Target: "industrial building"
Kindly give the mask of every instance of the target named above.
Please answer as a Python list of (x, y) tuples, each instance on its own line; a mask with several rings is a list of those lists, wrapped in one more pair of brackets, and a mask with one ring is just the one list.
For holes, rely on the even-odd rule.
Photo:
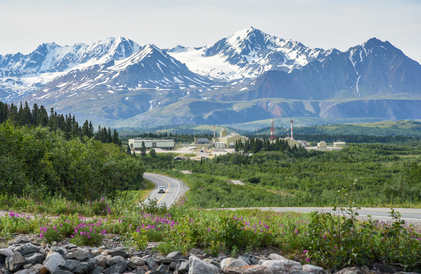
[(209, 144), (209, 140), (206, 138), (198, 138), (194, 137), (194, 144), (196, 145)]
[(156, 140), (136, 139), (129, 139), (128, 142), (131, 149), (131, 151), (140, 151), (142, 146), (142, 142), (144, 142), (146, 148), (149, 149), (153, 148), (170, 149), (170, 150), (174, 149), (175, 144), (174, 140), (170, 139), (164, 140), (165, 139), (160, 140)]
[(228, 148), (235, 147), (235, 142), (240, 142), (245, 143), (246, 140), (248, 140), (248, 137), (242, 136), (237, 133), (233, 133), (227, 134), (227, 131), (223, 128), (220, 132), (220, 137), (213, 137), (211, 141), (215, 144), (215, 148), (221, 149), (224, 148)]

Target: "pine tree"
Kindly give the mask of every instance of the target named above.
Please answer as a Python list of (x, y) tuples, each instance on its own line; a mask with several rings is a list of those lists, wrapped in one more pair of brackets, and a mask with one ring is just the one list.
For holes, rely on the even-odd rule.
[(141, 156), (146, 156), (146, 147), (144, 141), (142, 141), (141, 150)]

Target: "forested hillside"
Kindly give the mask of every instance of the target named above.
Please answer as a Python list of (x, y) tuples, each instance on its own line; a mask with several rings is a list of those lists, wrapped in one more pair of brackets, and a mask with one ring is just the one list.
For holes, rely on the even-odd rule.
[(31, 112), (27, 104), (19, 109), (15, 106), (0, 103), (1, 122), (0, 127), (0, 188), (3, 194), (17, 197), (30, 196), (39, 199), (55, 196), (60, 196), (69, 200), (75, 200), (80, 202), (99, 199), (103, 197), (114, 197), (117, 190), (136, 189), (141, 188), (143, 169), (141, 163), (128, 155), (119, 146), (120, 142), (116, 130), (111, 136), (111, 130), (99, 127), (95, 135), (92, 124), (87, 121), (80, 128), (73, 115), (59, 115), (52, 110), (49, 117), (43, 105), (39, 108), (35, 105)]

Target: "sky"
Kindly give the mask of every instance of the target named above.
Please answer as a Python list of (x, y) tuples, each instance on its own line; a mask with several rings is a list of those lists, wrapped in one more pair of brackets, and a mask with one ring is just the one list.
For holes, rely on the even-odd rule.
[(237, 0), (79, 0), (0, 0), (0, 55), (19, 52), (27, 54), (33, 51), (42, 43), (54, 42), (62, 46), (80, 43), (90, 44), (108, 37), (122, 36), (132, 40), (141, 45), (154, 44), (161, 48), (171, 48), (177, 45), (196, 47), (210, 45), (235, 32), (252, 26), (264, 32), (277, 37), (296, 40), (311, 48), (336, 48), (342, 51), (375, 37), (383, 41), (388, 41), (401, 50), (409, 57), (421, 64), (421, 0)]

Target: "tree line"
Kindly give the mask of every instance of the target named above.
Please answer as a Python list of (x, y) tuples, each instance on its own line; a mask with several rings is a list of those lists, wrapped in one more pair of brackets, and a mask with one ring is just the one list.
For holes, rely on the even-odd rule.
[(47, 127), (51, 131), (55, 131), (60, 130), (64, 132), (65, 139), (68, 140), (78, 137), (82, 140), (84, 136), (90, 138), (94, 137), (103, 143), (113, 143), (121, 146), (121, 142), (118, 135), (118, 132), (114, 129), (113, 133), (111, 133), (111, 129), (109, 128), (99, 126), (95, 135), (94, 128), (91, 121), (86, 120), (81, 127), (78, 122), (77, 122), (74, 115), (70, 114), (67, 115), (59, 114), (51, 107), (49, 115), (46, 109), (43, 105), (39, 106), (35, 103), (31, 109), (26, 101), (24, 104), (20, 103), (19, 107), (13, 104), (7, 104), (0, 101), (0, 125), (8, 120), (10, 120), (14, 125), (21, 126), (26, 126), (30, 127), (35, 126)]

